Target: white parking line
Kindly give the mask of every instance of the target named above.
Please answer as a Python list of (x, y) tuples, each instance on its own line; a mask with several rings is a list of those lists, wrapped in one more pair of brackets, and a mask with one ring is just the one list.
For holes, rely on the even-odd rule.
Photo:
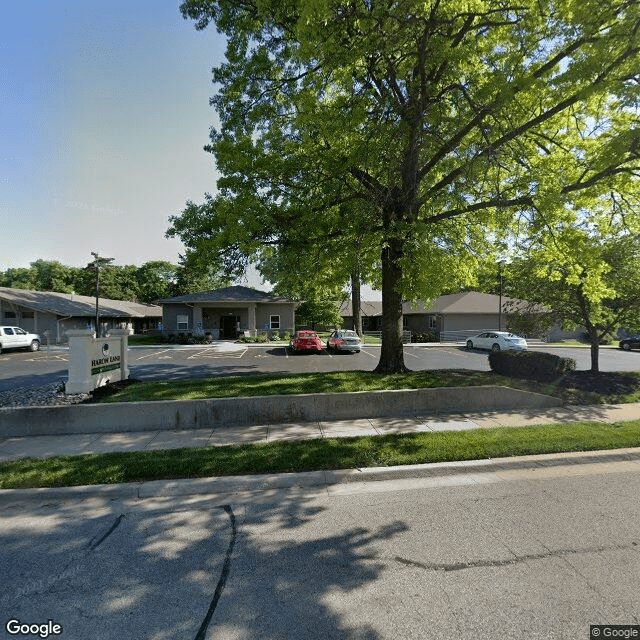
[(146, 358), (153, 357), (171, 350), (169, 349), (166, 349), (159, 351), (137, 358), (137, 360), (145, 359)]
[[(214, 348), (210, 348), (187, 357), (187, 359), (241, 359), (247, 352), (249, 348), (245, 348), (241, 351), (218, 351)], [(267, 357), (259, 355), (255, 357)]]
[(379, 357), (379, 356), (372, 354), (367, 351), (363, 349), (361, 349), (361, 353), (364, 353), (369, 356), (373, 358)]
[(285, 356), (287, 359), (291, 356), (289, 356), (287, 347), (286, 346), (284, 347), (283, 348), (285, 355)]
[[(469, 352), (462, 351), (457, 349), (453, 349), (443, 348), (439, 351), (442, 353), (447, 353), (467, 358), (470, 358)], [(482, 352), (477, 352), (480, 353)]]
[(25, 362), (35, 362), (45, 360), (57, 360), (61, 361), (66, 362), (68, 361), (68, 357), (57, 355), (41, 355), (35, 357), (26, 359)]
[(187, 360), (188, 359), (194, 359), (204, 354), (207, 354), (213, 350), (212, 348), (208, 348), (206, 349), (198, 352), (192, 355), (188, 356)]

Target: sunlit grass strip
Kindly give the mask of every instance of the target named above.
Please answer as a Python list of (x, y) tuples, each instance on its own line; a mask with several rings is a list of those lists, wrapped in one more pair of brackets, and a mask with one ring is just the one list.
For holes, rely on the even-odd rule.
[[(192, 400), (196, 399), (318, 393), (337, 393), (361, 391), (371, 391), (488, 385), (501, 385), (560, 397), (568, 404), (580, 404), (634, 402), (640, 401), (640, 390), (626, 395), (603, 395), (559, 387), (557, 383), (543, 383), (501, 376), (489, 371), (451, 370), (430, 370), (386, 375), (377, 374), (370, 371), (352, 371), (228, 376), (176, 381), (140, 382), (129, 386), (106, 398), (101, 402), (121, 402), (175, 400)], [(625, 372), (625, 375), (640, 377), (639, 372)]]
[(509, 379), (487, 372), (466, 372), (462, 374), (451, 371), (420, 371), (403, 374), (382, 375), (364, 371), (345, 371), (341, 372), (238, 376), (225, 376), (194, 380), (146, 382), (138, 383), (125, 388), (103, 401), (113, 402), (168, 400), (191, 400), (218, 397), (260, 396), (314, 393), (333, 393), (390, 390), (490, 384), (505, 384)]
[(640, 446), (640, 420), (612, 424), (590, 423), (511, 428), (478, 429), (474, 430), (363, 437), (346, 439), (328, 439), (203, 448), (115, 453), (59, 457), (47, 459), (29, 459), (0, 463), (0, 489), (50, 487), (122, 483), (152, 480), (371, 467), (417, 464), (433, 462), (470, 460), (522, 455), (635, 447)]

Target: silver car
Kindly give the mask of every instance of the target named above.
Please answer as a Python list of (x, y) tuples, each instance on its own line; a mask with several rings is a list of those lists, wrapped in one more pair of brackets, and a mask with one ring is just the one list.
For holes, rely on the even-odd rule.
[(343, 351), (356, 353), (361, 351), (361, 340), (356, 332), (352, 330), (344, 330), (340, 329), (333, 332), (329, 337), (327, 344), (327, 350)]
[(467, 349), (484, 349), (494, 351), (508, 350), (521, 351), (526, 350), (528, 346), (525, 339), (509, 332), (499, 331), (488, 331), (467, 339), (466, 344)]

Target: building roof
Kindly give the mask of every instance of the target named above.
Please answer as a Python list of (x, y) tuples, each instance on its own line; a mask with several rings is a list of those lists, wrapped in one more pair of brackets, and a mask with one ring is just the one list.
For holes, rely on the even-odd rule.
[(293, 300), (273, 294), (242, 286), (231, 286), (210, 291), (193, 293), (159, 300), (158, 304), (213, 303), (283, 303), (296, 304)]
[[(476, 292), (464, 292), (462, 293), (441, 296), (437, 298), (427, 307), (423, 301), (409, 302), (403, 302), (403, 315), (422, 314), (444, 315), (457, 314), (486, 314), (497, 313), (500, 300), (500, 296)], [(372, 317), (382, 315), (382, 301), (363, 301), (361, 305), (362, 315)], [(504, 310), (510, 311), (526, 305), (525, 301), (502, 296), (502, 305)], [(340, 310), (341, 316), (352, 316), (351, 300), (341, 302)]]
[[(0, 299), (35, 311), (46, 312), (65, 317), (93, 317), (95, 313), (95, 297), (64, 293), (52, 292), (42, 292), (10, 288), (0, 287)], [(101, 317), (133, 318), (156, 317), (162, 317), (162, 310), (159, 306), (119, 300), (99, 298), (99, 311)]]

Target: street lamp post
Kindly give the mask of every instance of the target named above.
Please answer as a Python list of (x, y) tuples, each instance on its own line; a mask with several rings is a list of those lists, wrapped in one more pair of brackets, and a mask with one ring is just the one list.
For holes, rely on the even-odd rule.
[(111, 258), (100, 257), (97, 252), (91, 252), (91, 254), (94, 258), (94, 262), (90, 263), (87, 267), (95, 269), (96, 275), (96, 292), (95, 315), (95, 326), (96, 338), (100, 338), (99, 311), (99, 288), (100, 284), (99, 273), (101, 267), (107, 265), (115, 259)]
[(499, 269), (499, 312), (498, 316), (499, 316), (498, 330), (501, 331), (502, 329), (502, 307), (503, 285), (503, 267), (505, 263), (503, 260), (497, 262)]

